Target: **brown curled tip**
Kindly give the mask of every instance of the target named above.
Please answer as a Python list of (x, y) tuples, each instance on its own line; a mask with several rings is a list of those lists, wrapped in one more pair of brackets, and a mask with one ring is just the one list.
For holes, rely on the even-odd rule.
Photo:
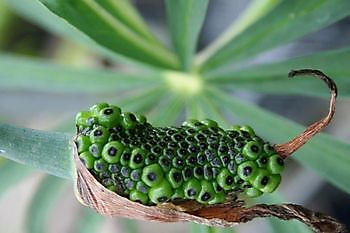
[(307, 75), (315, 77), (320, 79), (324, 81), (328, 86), (330, 90), (331, 94), (330, 102), (329, 107), (329, 111), (326, 117), (318, 121), (307, 127), (305, 131), (288, 142), (282, 144), (278, 144), (274, 146), (275, 150), (281, 157), (285, 159), (297, 150), (307, 142), (311, 138), (316, 134), (329, 125), (334, 115), (335, 111), (336, 100), (337, 94), (337, 87), (334, 81), (322, 72), (318, 70), (308, 69), (302, 69), (300, 70), (293, 70), (289, 72), (288, 77), (294, 78), (294, 77)]

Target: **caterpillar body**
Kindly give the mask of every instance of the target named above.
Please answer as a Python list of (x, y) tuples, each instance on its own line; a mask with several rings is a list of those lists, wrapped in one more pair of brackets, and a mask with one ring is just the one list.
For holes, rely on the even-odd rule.
[(283, 160), (275, 151), (273, 147), (256, 135), (252, 128), (248, 126), (234, 126), (228, 130), (222, 130), (215, 121), (207, 119), (202, 121), (194, 120), (186, 121), (179, 127), (153, 127), (143, 115), (136, 114), (129, 112), (122, 112), (120, 108), (106, 103), (100, 103), (91, 107), (89, 111), (79, 112), (76, 117), (77, 135), (75, 141), (80, 159), (95, 178), (105, 187), (133, 201), (137, 201), (146, 205), (152, 205), (164, 202), (173, 202), (179, 200), (194, 200), (203, 204), (214, 204), (223, 203), (230, 194), (244, 193), (250, 197), (256, 197), (266, 193), (271, 193), (277, 188), (281, 180), (281, 173), (284, 167)]

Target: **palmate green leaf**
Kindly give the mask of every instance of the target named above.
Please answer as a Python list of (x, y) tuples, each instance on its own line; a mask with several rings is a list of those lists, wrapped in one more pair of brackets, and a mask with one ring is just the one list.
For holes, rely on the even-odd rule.
[[(350, 149), (350, 145), (325, 134), (321, 134), (316, 136), (292, 156), (302, 164), (314, 170), (325, 179), (350, 194), (350, 170), (350, 157), (348, 156)], [(229, 115), (234, 117), (244, 124), (251, 125), (261, 137), (273, 143), (281, 143), (286, 142), (302, 132), (305, 128), (278, 115), (264, 110), (245, 101), (239, 100), (224, 93), (220, 90), (214, 88), (209, 91), (208, 95), (214, 100), (216, 105), (220, 107), (222, 112), (228, 113)], [(225, 124), (226, 128), (229, 125)]]
[(74, 231), (72, 232), (79, 233), (97, 233), (101, 232), (101, 226), (105, 221), (105, 217), (99, 214), (94, 210), (90, 208), (86, 207), (82, 207), (80, 213), (80, 214), (74, 223)]
[(226, 65), (230, 65), (235, 61), (245, 59), (264, 51), (287, 43), (297, 39), (309, 33), (316, 31), (329, 25), (349, 15), (350, 13), (350, 1), (346, 0), (297, 0), (295, 1), (283, 1), (269, 13), (239, 35), (221, 47), (210, 57), (202, 64), (202, 71), (207, 73), (208, 76), (217, 76), (220, 74), (230, 72)]
[(8, 5), (14, 11), (19, 15), (29, 21), (56, 35), (70, 40), (82, 45), (86, 48), (112, 60), (121, 63), (132, 65), (135, 67), (140, 67), (149, 69), (149, 67), (144, 64), (117, 54), (99, 45), (80, 31), (73, 27), (65, 21), (55, 15), (50, 11), (42, 4), (37, 0), (30, 1), (26, 0), (5, 0), (4, 3)]
[[(283, 221), (275, 218), (269, 218), (269, 222), (271, 227), (271, 230), (275, 233), (282, 233), (280, 232), (287, 233), (312, 233), (306, 225), (296, 220), (287, 221)], [(275, 192), (271, 194), (266, 194), (260, 197), (259, 198), (259, 202), (260, 201), (267, 204), (278, 204), (285, 203), (285, 201), (278, 192)]]
[(0, 196), (13, 186), (20, 182), (26, 178), (27, 178), (33, 173), (33, 169), (32, 169), (27, 166), (25, 166), (7, 159), (0, 157)]
[(52, 176), (46, 176), (40, 184), (32, 200), (26, 215), (25, 225), (25, 229), (27, 229), (27, 233), (42, 233), (47, 232), (48, 227), (47, 224), (49, 219), (50, 213), (53, 209), (66, 183), (65, 180)]
[(248, 6), (232, 24), (226, 29), (224, 33), (223, 33), (199, 53), (196, 58), (196, 64), (200, 65), (206, 61), (210, 57), (226, 44), (228, 43), (254, 23), (269, 12), (281, 2), (281, 0), (252, 0)]
[(9, 55), (0, 55), (0, 89), (11, 90), (19, 90), (23, 89), (36, 91), (66, 93), (101, 93), (116, 92), (132, 88), (153, 86), (155, 83), (159, 83), (158, 78), (155, 74), (142, 74), (134, 75), (126, 74), (114, 71), (99, 70), (93, 69), (83, 69), (75, 68), (63, 65), (54, 64), (40, 59), (32, 59), (24, 57)]
[(234, 89), (240, 90), (245, 89), (252, 91), (274, 94), (300, 94), (312, 96), (319, 96), (328, 98), (329, 94), (325, 90), (325, 86), (323, 82), (317, 81), (311, 78), (298, 77), (292, 80), (287, 78), (287, 74), (290, 70), (295, 69), (310, 68), (319, 69), (325, 72), (328, 76), (332, 77), (338, 85), (340, 98), (350, 98), (350, 70), (347, 68), (350, 60), (350, 48), (337, 50), (324, 52), (291, 59), (271, 64), (264, 64), (234, 71), (232, 73), (223, 75), (208, 79), (207, 82), (215, 85), (221, 88)]
[(74, 175), (74, 166), (71, 141), (72, 141), (72, 135), (68, 134), (42, 131), (15, 127), (10, 125), (0, 124), (0, 157), (4, 157), (34, 168), (39, 169), (56, 176), (68, 179), (73, 179)]
[(175, 56), (171, 52), (161, 45), (152, 43), (148, 40), (139, 36), (139, 35), (131, 30), (122, 22), (118, 19), (114, 17), (96, 1), (88, 0), (77, 1), (75, 0), (60, 1), (52, 0), (40, 0), (47, 8), (73, 25), (79, 30), (83, 32), (99, 44), (117, 53), (136, 60), (159, 67), (176, 69), (178, 66), (178, 62)]
[(168, 25), (170, 32), (173, 46), (179, 58), (183, 70), (187, 71), (191, 68), (192, 62), (192, 57), (195, 52), (198, 38), (201, 29), (204, 21), (208, 5), (209, 0), (166, 0), (166, 9), (167, 15)]

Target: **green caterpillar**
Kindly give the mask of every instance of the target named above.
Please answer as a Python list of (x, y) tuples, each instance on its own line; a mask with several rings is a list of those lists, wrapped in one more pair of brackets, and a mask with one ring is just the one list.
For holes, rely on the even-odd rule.
[(78, 134), (75, 141), (80, 159), (95, 178), (106, 188), (130, 199), (146, 205), (151, 205), (179, 200), (194, 200), (203, 204), (214, 204), (223, 203), (228, 195), (235, 193), (244, 193), (250, 197), (257, 197), (265, 193), (271, 193), (277, 188), (281, 180), (281, 173), (284, 167), (283, 160), (269, 143), (265, 142), (248, 126), (234, 126), (229, 130), (222, 130), (215, 121), (206, 119), (202, 121), (192, 120), (184, 122), (181, 127), (153, 127), (144, 116), (127, 112), (122, 112), (120, 108), (106, 103), (100, 103), (91, 107), (89, 111), (79, 112), (76, 117), (76, 122)]

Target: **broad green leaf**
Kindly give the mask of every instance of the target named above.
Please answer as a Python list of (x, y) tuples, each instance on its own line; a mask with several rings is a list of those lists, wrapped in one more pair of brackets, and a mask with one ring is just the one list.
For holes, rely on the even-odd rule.
[(314, 96), (320, 96), (328, 98), (329, 94), (325, 89), (324, 83), (311, 78), (298, 77), (292, 80), (287, 78), (287, 73), (291, 70), (306, 68), (320, 69), (333, 79), (334, 79), (339, 89), (339, 98), (350, 98), (350, 71), (348, 68), (350, 57), (350, 48), (343, 49), (319, 53), (291, 59), (271, 64), (266, 64), (250, 67), (219, 76), (208, 79), (208, 83), (228, 89), (235, 89), (239, 90), (244, 89), (272, 94), (300, 94)]
[(83, 32), (99, 44), (117, 53), (139, 61), (161, 67), (176, 69), (178, 66), (178, 61), (174, 55), (161, 45), (156, 45), (141, 37), (136, 33), (131, 30), (122, 22), (113, 16), (95, 1), (89, 0), (78, 1), (72, 0), (63, 1), (49, 0), (40, 0), (47, 8), (73, 25), (79, 30)]
[(101, 232), (101, 226), (104, 222), (105, 221), (105, 217), (97, 213), (97, 212), (90, 208), (86, 207), (82, 207), (81, 210), (79, 217), (75, 220), (74, 225), (75, 223), (74, 231), (72, 232), (81, 233), (97, 233)]
[[(271, 230), (275, 233), (282, 233), (280, 232), (287, 233), (311, 233), (311, 232), (307, 226), (300, 222), (296, 220), (286, 221), (274, 218), (269, 218), (269, 222), (271, 227)], [(285, 203), (285, 201), (277, 192), (270, 194), (266, 194), (260, 197), (259, 200), (267, 204), (278, 204)]]
[(216, 76), (221, 72), (227, 72), (227, 66), (231, 66), (234, 61), (245, 59), (264, 51), (287, 43), (302, 37), (307, 34), (316, 31), (329, 25), (349, 15), (350, 13), (350, 1), (346, 0), (296, 0), (294, 1), (283, 1), (269, 13), (239, 35), (235, 37), (220, 48), (202, 65), (202, 70), (209, 73), (210, 76)]
[(0, 196), (13, 186), (20, 182), (26, 178), (28, 178), (33, 172), (33, 170), (27, 166), (25, 166), (7, 159), (0, 157)]
[(39, 59), (32, 59), (18, 56), (6, 55), (0, 55), (0, 89), (13, 90), (19, 90), (24, 89), (37, 91), (65, 93), (82, 93), (86, 92), (91, 93), (118, 93), (118, 91), (126, 90), (131, 88), (144, 87), (149, 87), (159, 82), (154, 74), (138, 75), (133, 75), (121, 73), (113, 71), (90, 69), (75, 68), (67, 66), (50, 63)]
[(117, 0), (119, 1), (111, 0), (97, 0), (98, 4), (99, 4), (114, 17), (124, 23), (127, 27), (131, 29), (135, 32), (149, 40), (151, 42), (155, 42), (156, 40), (153, 35), (149, 30), (147, 26), (135, 8), (131, 5), (129, 0)]
[(253, 0), (248, 6), (241, 14), (229, 27), (229, 28), (210, 44), (202, 51), (197, 55), (196, 60), (197, 65), (200, 65), (206, 61), (210, 57), (215, 53), (222, 47), (228, 43), (254, 23), (268, 13), (282, 1), (280, 0)]
[(53, 209), (57, 203), (58, 198), (66, 184), (65, 180), (52, 176), (46, 176), (40, 184), (31, 202), (28, 210), (26, 216), (25, 229), (27, 229), (27, 233), (42, 233), (46, 232), (49, 227), (47, 224), (49, 219), (50, 213)]
[(168, 25), (170, 32), (173, 46), (180, 60), (181, 64), (183, 70), (187, 71), (191, 68), (192, 64), (192, 57), (195, 52), (198, 38), (201, 29), (204, 21), (208, 5), (209, 0), (165, 0), (166, 6)]
[(0, 157), (4, 157), (13, 160), (22, 164), (42, 170), (50, 174), (67, 179), (73, 179), (74, 175), (74, 167), (71, 143), (72, 139), (72, 135), (60, 133), (42, 131), (31, 129), (20, 128), (4, 124), (0, 124)]
[[(325, 134), (320, 134), (311, 139), (308, 143), (295, 153), (292, 157), (296, 159), (302, 164), (313, 169), (324, 178), (333, 184), (350, 194), (350, 170), (350, 156), (348, 156), (350, 149), (350, 144), (343, 142)], [(241, 123), (251, 125), (256, 131), (260, 135), (267, 140), (276, 143), (281, 143), (286, 142), (302, 132), (305, 128), (274, 113), (264, 110), (245, 101), (239, 100), (213, 88), (210, 92), (210, 96), (220, 108), (231, 116), (239, 119)], [(226, 128), (229, 125), (225, 124)]]

